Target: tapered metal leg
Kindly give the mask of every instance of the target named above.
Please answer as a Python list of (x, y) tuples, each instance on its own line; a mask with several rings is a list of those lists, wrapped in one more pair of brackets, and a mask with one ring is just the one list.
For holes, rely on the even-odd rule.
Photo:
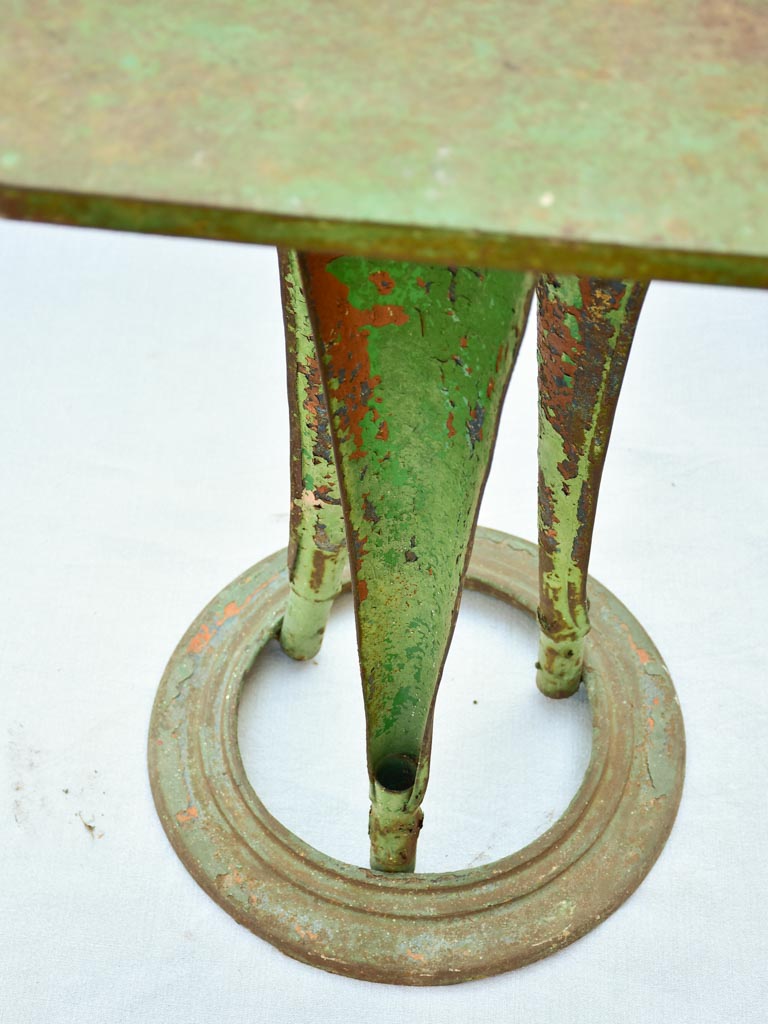
[(566, 697), (577, 691), (582, 675), (585, 636), (590, 631), (586, 580), (599, 487), (616, 407), (636, 325), (647, 289), (646, 283), (549, 275), (539, 280), (538, 289), (539, 431), (538, 457), (539, 563), (540, 596), (538, 616), (541, 629), (536, 683), (541, 691), (550, 697)]
[(428, 779), (434, 701), (455, 619), (479, 503), (493, 449), (501, 400), (518, 350), (531, 295), (533, 280), (528, 274), (302, 254), (300, 264), (324, 380), (348, 534), (366, 718), (371, 804), (370, 826), (372, 867), (389, 871), (412, 871), (422, 818), (421, 805)]
[(279, 256), (286, 341), (291, 451), (291, 502), (289, 560), (291, 591), (281, 630), (280, 640), (285, 652), (297, 659), (310, 659), (319, 651), (331, 607), (341, 588), (341, 575), (347, 556), (344, 522), (321, 377), (295, 251), (280, 251)]

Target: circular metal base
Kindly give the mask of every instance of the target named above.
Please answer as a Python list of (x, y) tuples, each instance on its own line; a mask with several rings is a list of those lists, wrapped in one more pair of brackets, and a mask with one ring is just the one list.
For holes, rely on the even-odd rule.
[[(681, 713), (667, 669), (643, 628), (603, 586), (590, 579), (591, 621), (584, 676), (593, 715), (593, 750), (583, 783), (564, 815), (531, 845), (501, 860), (462, 872), (387, 876), (336, 861), (304, 843), (270, 815), (247, 781), (237, 743), (237, 709), (243, 679), (264, 645), (278, 631), (289, 589), (283, 551), (259, 563), (223, 590), (193, 623), (171, 659), (156, 697), (149, 735), (149, 769), (156, 806), (169, 839), (193, 877), (231, 916), (294, 958), (338, 973), (382, 982), (421, 985), (456, 982), (496, 974), (544, 957), (580, 937), (614, 911), (641, 882), (663, 847), (676, 814), (684, 775), (684, 739)], [(535, 614), (537, 595), (537, 554), (534, 545), (482, 527), (478, 530), (466, 584)]]

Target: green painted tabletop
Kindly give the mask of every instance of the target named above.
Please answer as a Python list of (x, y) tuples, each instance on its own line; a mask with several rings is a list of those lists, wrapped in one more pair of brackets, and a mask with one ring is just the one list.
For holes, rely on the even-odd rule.
[(413, 0), (408, 5), (320, 0), (0, 0), (0, 212), (9, 217), (120, 229), (281, 244), (319, 250), (524, 268), (768, 285), (768, 1), (756, 0)]

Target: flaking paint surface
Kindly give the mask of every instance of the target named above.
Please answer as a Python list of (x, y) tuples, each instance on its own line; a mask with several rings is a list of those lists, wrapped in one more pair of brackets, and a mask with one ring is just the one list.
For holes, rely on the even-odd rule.
[(418, 806), (426, 783), (433, 702), (456, 612), (459, 589), (480, 496), (492, 450), (501, 397), (518, 348), (532, 285), (530, 276), (505, 272), (304, 254), (302, 258), (308, 296), (323, 357), (323, 369), (347, 511), (371, 771), (388, 754), (407, 754), (418, 764), (417, 781), (407, 800)]

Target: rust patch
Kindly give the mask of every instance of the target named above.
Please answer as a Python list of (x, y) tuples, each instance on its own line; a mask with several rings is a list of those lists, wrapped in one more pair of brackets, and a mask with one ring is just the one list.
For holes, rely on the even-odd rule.
[(224, 624), (228, 619), (236, 617), (248, 601), (248, 597), (242, 606), (238, 606), (236, 602), (233, 601), (228, 603), (222, 611), (222, 617), (217, 620), (217, 625), (220, 626)]
[(194, 805), (189, 805), (186, 810), (183, 810), (176, 813), (176, 820), (181, 824), (186, 824), (198, 818), (199, 814), (198, 808)]
[(363, 519), (373, 524), (378, 523), (380, 519), (375, 507), (371, 502), (368, 494), (363, 494)]
[(632, 650), (636, 655), (641, 665), (646, 665), (651, 659), (649, 652), (639, 646), (635, 641), (628, 626), (624, 623), (622, 623), (621, 628), (626, 633), (629, 644)]
[(297, 372), (302, 373), (305, 377), (307, 389), (303, 403), (303, 407), (307, 423), (313, 435), (313, 443), (312, 450), (314, 458), (328, 464), (333, 463), (333, 450), (327, 411), (322, 390), (322, 381), (319, 364), (316, 357), (308, 357), (301, 363), (297, 363)]
[(247, 881), (240, 871), (234, 868), (228, 872), (217, 876), (215, 880), (217, 885), (224, 890), (228, 890), (233, 888), (242, 886)]
[(381, 270), (369, 274), (369, 280), (374, 284), (381, 295), (387, 295), (391, 293), (395, 286), (395, 282), (388, 272)]
[(199, 654), (208, 645), (214, 634), (207, 625), (203, 625), (187, 646), (190, 653)]
[(310, 578), (310, 586), (313, 591), (317, 592), (321, 589), (329, 556), (322, 550), (316, 548), (313, 553), (312, 560), (312, 570)]
[(187, 646), (188, 653), (199, 654), (205, 649), (214, 638), (219, 628), (229, 620), (237, 616), (254, 598), (257, 594), (271, 584), (280, 574), (276, 574), (258, 586), (246, 596), (241, 605), (233, 601), (229, 602), (222, 611), (222, 617), (218, 619), (212, 629), (206, 624), (203, 624)]
[(329, 395), (338, 403), (336, 414), (342, 430), (349, 435), (355, 450), (349, 457), (353, 459), (364, 455), (362, 424), (370, 409), (370, 403), (381, 378), (372, 375), (368, 347), (369, 329), (404, 324), (410, 319), (402, 306), (391, 304), (377, 304), (368, 309), (359, 310), (349, 302), (349, 287), (333, 274), (331, 264), (338, 257), (308, 253), (303, 258), (311, 304), (317, 323), (318, 334), (327, 359)]

